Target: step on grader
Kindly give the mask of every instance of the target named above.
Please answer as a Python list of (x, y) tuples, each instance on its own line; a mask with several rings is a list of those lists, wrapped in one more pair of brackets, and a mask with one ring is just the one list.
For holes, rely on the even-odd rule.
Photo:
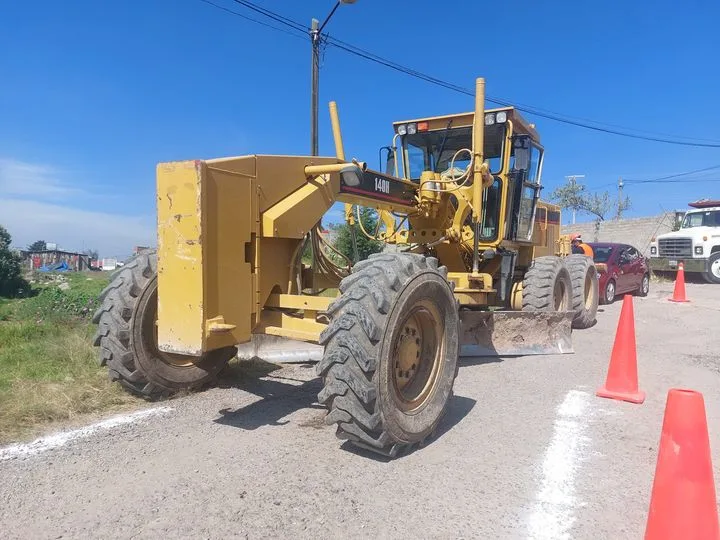
[[(237, 346), (251, 346), (261, 359), (265, 348), (303, 354), (299, 341), (321, 346), (317, 371), (324, 383), (317, 400), (328, 407), (326, 422), (337, 425), (337, 435), (367, 449), (392, 456), (422, 442), (435, 431), (449, 403), (461, 356), (514, 355), (572, 353), (571, 328), (587, 328), (595, 322), (598, 299), (597, 272), (589, 257), (570, 254), (569, 239), (560, 235), (560, 208), (539, 200), (543, 150), (536, 130), (512, 107), (484, 110), (484, 79), (477, 79), (474, 112), (396, 122), (385, 173), (368, 169), (364, 162), (345, 158), (336, 104), (329, 104), (337, 156), (323, 157), (259, 155), (162, 163), (157, 166), (158, 250), (140, 253), (117, 272), (101, 296), (102, 305), (95, 316), (100, 363), (107, 366), (111, 378), (133, 392), (152, 399), (205, 385), (237, 354)], [(387, 242), (387, 249), (364, 260), (353, 260), (337, 252), (319, 228), (321, 217), (337, 202), (344, 203), (351, 230)], [(357, 218), (357, 207), (373, 208), (380, 226), (369, 232)], [(303, 263), (303, 252), (312, 253), (310, 264)]]

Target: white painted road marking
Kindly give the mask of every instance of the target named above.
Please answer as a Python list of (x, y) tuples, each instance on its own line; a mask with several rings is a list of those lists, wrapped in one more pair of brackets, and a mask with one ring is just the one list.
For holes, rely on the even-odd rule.
[(29, 456), (63, 446), (69, 442), (75, 440), (85, 438), (99, 431), (106, 431), (119, 426), (133, 423), (148, 417), (167, 413), (172, 410), (169, 406), (139, 411), (131, 414), (112, 417), (97, 423), (74, 430), (60, 432), (47, 436), (39, 438), (27, 444), (16, 444), (0, 449), (0, 461)]
[(582, 459), (588, 454), (590, 439), (585, 435), (588, 425), (588, 409), (591, 397), (589, 393), (573, 390), (567, 394), (557, 410), (552, 439), (546, 451), (542, 467), (542, 482), (528, 524), (528, 537), (534, 539), (551, 539), (556, 540), (570, 538), (570, 530), (575, 520), (574, 510), (583, 504), (576, 498), (575, 479)]

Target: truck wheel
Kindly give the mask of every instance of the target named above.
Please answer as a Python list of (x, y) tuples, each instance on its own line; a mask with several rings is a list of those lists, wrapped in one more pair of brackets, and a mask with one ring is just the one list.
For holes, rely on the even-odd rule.
[(522, 311), (571, 311), (573, 307), (571, 294), (572, 288), (571, 278), (567, 268), (562, 259), (556, 256), (545, 256), (534, 259), (524, 276), (522, 294)]
[(588, 256), (573, 254), (564, 259), (569, 272), (572, 284), (572, 305), (575, 312), (572, 327), (578, 329), (585, 329), (595, 325), (599, 299), (599, 287), (597, 270), (592, 259)]
[(710, 283), (716, 284), (720, 284), (720, 252), (716, 252), (709, 257), (708, 264), (708, 272), (704, 273), (703, 275), (706, 281)]
[(337, 424), (337, 435), (360, 447), (392, 457), (423, 441), (434, 432), (447, 407), (456, 375), (459, 349), (459, 321), (458, 306), (447, 278), (447, 268), (438, 266), (438, 259), (409, 254), (376, 254), (354, 266), (353, 273), (340, 282), (341, 295), (328, 308), (330, 323), (321, 335), (320, 343), (325, 346), (323, 358), (316, 370), (323, 379), (324, 386), (317, 399), (328, 408), (326, 423)]
[(101, 305), (93, 317), (93, 322), (98, 325), (94, 343), (100, 350), (99, 359), (100, 365), (108, 367), (110, 380), (118, 382), (132, 393), (151, 399), (163, 398), (178, 390), (195, 389), (211, 381), (235, 354), (235, 347), (224, 348), (207, 353), (199, 359), (192, 357), (161, 352), (157, 346), (157, 256), (155, 252), (146, 252), (136, 256), (118, 271), (100, 296)]

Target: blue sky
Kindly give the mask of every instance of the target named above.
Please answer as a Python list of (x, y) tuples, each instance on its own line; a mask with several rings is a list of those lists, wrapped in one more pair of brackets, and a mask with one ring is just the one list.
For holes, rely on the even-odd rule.
[[(258, 153), (309, 154), (309, 40), (277, 32), (223, 12), (198, 0), (35, 2), (2, 2), (0, 39), (0, 219), (21, 246), (41, 237), (70, 249), (99, 248), (104, 256), (125, 255), (137, 244), (154, 243), (154, 169), (160, 161)], [(471, 88), (477, 75), (486, 77), (488, 95), (561, 113), (659, 133), (720, 141), (720, 30), (720, 4), (716, 1), (644, 1), (496, 3), (455, 1), (382, 2), (378, 0), (359, 0), (353, 5), (340, 7), (327, 28), (330, 35), (442, 79)], [(417, 80), (329, 47), (324, 54), (321, 77), (320, 154), (333, 154), (326, 102), (338, 101), (347, 153), (377, 166), (377, 148), (390, 142), (393, 120), (472, 110), (472, 98)], [(630, 179), (653, 178), (720, 164), (720, 149), (673, 146), (612, 136), (529, 116), (537, 124), (546, 152), (543, 180), (546, 195), (569, 174), (584, 174), (587, 186), (612, 190), (618, 176)], [(682, 208), (695, 198), (720, 196), (720, 172), (693, 176), (698, 182), (625, 186), (634, 206), (628, 215), (653, 215), (664, 209)], [(256, 2), (302, 23), (324, 17), (333, 6), (333, 0)], [(213, 0), (239, 12), (251, 13), (231, 0)]]

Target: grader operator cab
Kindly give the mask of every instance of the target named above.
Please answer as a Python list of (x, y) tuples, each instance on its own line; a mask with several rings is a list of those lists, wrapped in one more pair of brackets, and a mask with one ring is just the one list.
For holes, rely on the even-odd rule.
[[(323, 348), (317, 371), (325, 383), (317, 399), (328, 407), (327, 423), (337, 425), (338, 436), (370, 450), (391, 455), (422, 442), (434, 432), (449, 402), (460, 355), (516, 355), (572, 352), (571, 329), (593, 325), (598, 301), (597, 273), (590, 258), (570, 254), (569, 239), (560, 236), (560, 209), (539, 200), (543, 151), (537, 132), (512, 107), (484, 111), (484, 79), (476, 80), (475, 112), (395, 123), (386, 173), (369, 170), (364, 162), (346, 160), (335, 103), (330, 108), (337, 157), (274, 156), (258, 155), (159, 164), (157, 168), (158, 249), (141, 254), (122, 268), (102, 294), (102, 305), (94, 317), (101, 364), (107, 365), (111, 377), (133, 392), (153, 399), (206, 384), (235, 356), (238, 344), (256, 342), (261, 359), (264, 339), (317, 343)], [(339, 253), (318, 230), (321, 218), (335, 202), (344, 203), (351, 230), (387, 242), (387, 251), (357, 262)], [(355, 217), (358, 205), (377, 210), (379, 228), (368, 232)], [(313, 264), (302, 264), (302, 252), (310, 245)]]

